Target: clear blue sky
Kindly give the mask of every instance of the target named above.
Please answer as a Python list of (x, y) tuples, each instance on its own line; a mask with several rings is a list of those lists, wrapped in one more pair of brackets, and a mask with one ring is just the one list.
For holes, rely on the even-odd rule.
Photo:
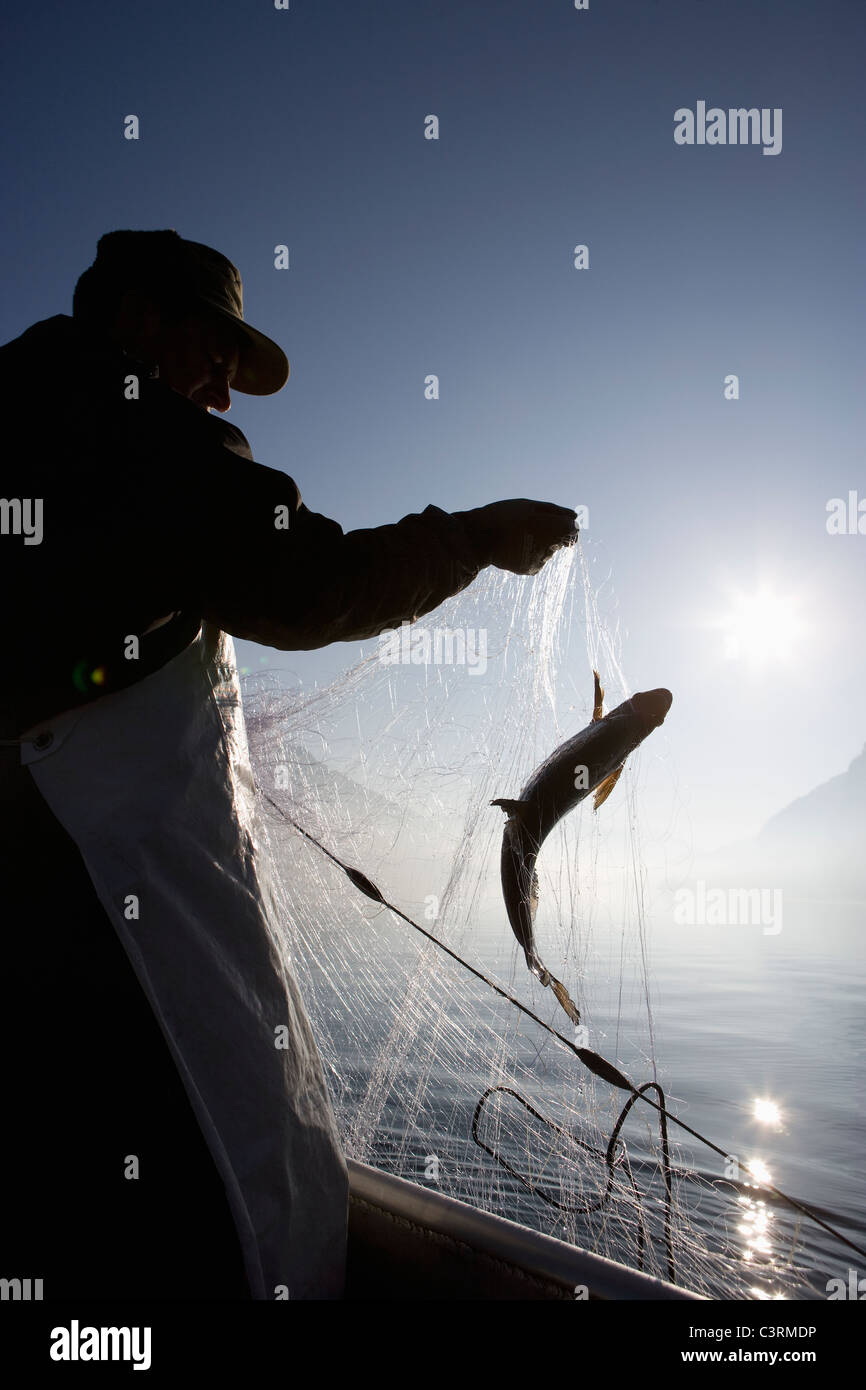
[[(293, 0), (287, 12), (263, 1), (110, 4), (20, 6), (3, 52), (2, 218), (6, 273), (0, 332), (5, 342), (39, 319), (71, 310), (72, 287), (107, 229), (168, 227), (222, 249), (243, 272), (247, 318), (283, 344), (292, 364), (289, 385), (272, 399), (235, 396), (231, 413), (262, 462), (291, 473), (310, 507), (351, 528), (386, 523), (432, 502), (450, 511), (522, 494), (591, 508), (586, 540), (599, 572), (610, 573), (624, 632), (624, 666), (635, 689), (667, 684), (676, 694), (668, 730), (680, 785), (701, 841), (740, 837), (793, 796), (845, 768), (866, 740), (862, 619), (866, 535), (827, 535), (826, 500), (866, 488), (863, 372), (866, 10), (860, 0), (731, 0), (722, 6), (687, 0), (593, 0), (585, 13), (566, 0), (417, 3), (413, 0)], [(672, 138), (676, 108), (782, 108), (782, 152), (766, 157), (759, 146), (678, 146)], [(749, 658), (749, 640), (784, 629), (796, 598), (806, 626), (769, 661)], [(746, 596), (737, 655), (727, 654), (719, 620), (732, 618), (735, 590)], [(292, 661), (309, 676), (334, 669), (334, 652)], [(764, 582), (775, 600), (762, 619), (751, 600)], [(573, 269), (572, 247), (589, 245), (590, 269)], [(739, 375), (740, 400), (723, 399), (725, 374)], [(275, 244), (290, 246), (291, 269), (274, 269)], [(423, 380), (438, 373), (442, 398), (424, 400)], [(140, 117), (140, 140), (123, 139), (123, 118)], [(424, 116), (439, 116), (439, 141), (424, 140)], [(240, 659), (258, 663), (258, 652), (242, 642)]]

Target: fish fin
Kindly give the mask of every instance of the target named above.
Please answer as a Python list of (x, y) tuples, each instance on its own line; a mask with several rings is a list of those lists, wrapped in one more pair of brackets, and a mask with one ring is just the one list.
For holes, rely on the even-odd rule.
[(517, 817), (521, 816), (525, 808), (525, 803), (517, 799), (500, 798), (491, 801), (489, 805), (501, 807), (508, 815)]
[(568, 992), (563, 984), (555, 978), (551, 976), (551, 987), (559, 1003), (573, 1023), (580, 1024), (580, 1015), (579, 1011), (572, 1001)]
[(592, 722), (597, 722), (604, 718), (603, 713), (604, 689), (601, 685), (598, 671), (593, 670), (594, 682), (594, 707), (593, 711)]
[(596, 787), (593, 804), (593, 810), (596, 812), (612, 792), (623, 770), (624, 764), (623, 764), (606, 778)]

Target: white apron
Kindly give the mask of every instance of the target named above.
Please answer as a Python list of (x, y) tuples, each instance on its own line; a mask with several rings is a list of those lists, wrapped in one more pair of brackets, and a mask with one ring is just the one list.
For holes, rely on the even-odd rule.
[(348, 1179), (319, 1055), (280, 931), (266, 855), (257, 847), (255, 799), (232, 638), (206, 623), (187, 648), (155, 672), (129, 687), (34, 727), (22, 738), (22, 757), (51, 809), (75, 842), (160, 1024), (221, 1177), (236, 1224), (253, 1298), (341, 1298), (345, 1269)]

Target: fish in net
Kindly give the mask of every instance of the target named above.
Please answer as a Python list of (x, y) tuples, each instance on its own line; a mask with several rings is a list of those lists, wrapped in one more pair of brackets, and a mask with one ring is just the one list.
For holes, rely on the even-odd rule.
[[(714, 1298), (818, 1297), (809, 1274), (834, 1239), (757, 1177), (725, 1168), (725, 1145), (664, 1124), (688, 1106), (676, 1090), (675, 1064), (657, 1053), (650, 975), (646, 850), (641, 837), (641, 787), (646, 767), (662, 772), (671, 753), (661, 730), (650, 749), (632, 754), (614, 794), (596, 816), (586, 807), (562, 819), (549, 836), (538, 868), (542, 889), (534, 933), (573, 997), (581, 998), (580, 1025), (564, 1020), (556, 1001), (527, 970), (507, 920), (498, 872), (503, 819), (490, 800), (505, 787), (522, 787), (538, 765), (597, 712), (591, 673), (602, 669), (609, 692), (629, 698), (616, 625), (602, 610), (603, 588), (592, 581), (585, 540), (554, 557), (537, 578), (524, 579), (492, 569), (420, 623), (375, 643), (334, 681), (308, 690), (285, 674), (257, 672), (243, 681), (247, 733), (281, 924), (322, 1056), (346, 1155)], [(629, 1091), (580, 1062), (580, 1053), (603, 1060)]]

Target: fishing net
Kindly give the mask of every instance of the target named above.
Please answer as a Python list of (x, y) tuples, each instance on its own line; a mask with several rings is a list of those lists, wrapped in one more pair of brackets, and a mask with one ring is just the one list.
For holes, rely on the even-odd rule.
[(631, 693), (620, 663), (620, 641), (609, 589), (595, 578), (596, 559), (583, 540), (527, 579), (488, 569), (466, 590), (401, 634), (367, 643), (360, 659), (325, 688), (305, 689), (282, 674), (257, 672), (244, 678), (244, 706), (264, 828), (275, 867), (282, 924), (324, 1063), (346, 1154), (589, 1250), (718, 1298), (810, 1297), (815, 1255), (806, 1245), (824, 1237), (742, 1171), (728, 1169), (722, 1156), (672, 1126), (667, 1156), (659, 1110), (640, 1098), (614, 1133), (628, 1095), (589, 1071), (569, 1048), (381, 903), (372, 901), (334, 860), (361, 872), (389, 902), (568, 1039), (608, 1059), (636, 1085), (661, 1082), (672, 1114), (687, 1113), (656, 1042), (650, 948), (651, 897), (647, 867), (670, 828), (642, 835), (641, 795), (649, 771), (664, 778), (672, 757), (663, 727), (632, 757), (612, 797), (595, 815), (587, 800), (552, 831), (539, 857), (538, 950), (581, 1008), (581, 1033), (530, 973), (505, 917), (498, 864), (505, 818), (490, 799), (516, 796), (537, 764), (592, 719), (593, 669), (601, 671), (608, 711)]

